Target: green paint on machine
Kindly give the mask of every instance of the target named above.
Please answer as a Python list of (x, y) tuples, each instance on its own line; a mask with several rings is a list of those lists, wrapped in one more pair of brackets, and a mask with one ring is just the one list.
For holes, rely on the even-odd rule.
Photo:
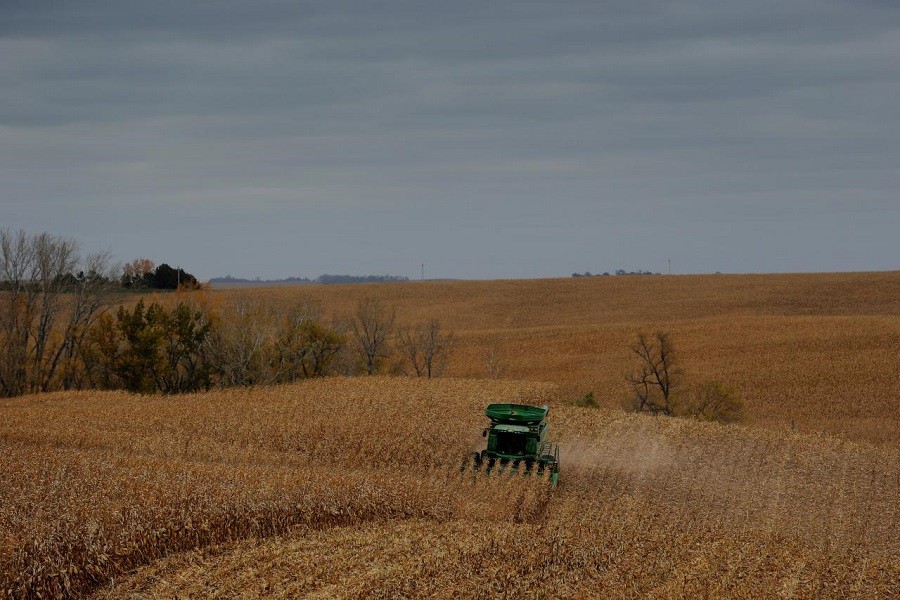
[(534, 473), (541, 476), (547, 474), (551, 485), (556, 486), (559, 478), (559, 452), (557, 443), (547, 440), (548, 425), (545, 420), (549, 411), (547, 406), (536, 407), (527, 405), (497, 403), (488, 405), (484, 413), (490, 420), (490, 424), (482, 433), (487, 439), (486, 449), (480, 452), (473, 452), (463, 467), (479, 471), (483, 469), (487, 472), (508, 470), (517, 472), (521, 469), (528, 474)]

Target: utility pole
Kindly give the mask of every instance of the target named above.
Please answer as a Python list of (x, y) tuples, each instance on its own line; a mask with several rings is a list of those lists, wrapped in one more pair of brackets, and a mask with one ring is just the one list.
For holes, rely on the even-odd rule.
[(671, 265), (671, 260), (669, 257), (668, 262), (668, 274), (670, 275), (672, 274)]
[(423, 262), (421, 265), (421, 278), (424, 282), (425, 278), (425, 266)]

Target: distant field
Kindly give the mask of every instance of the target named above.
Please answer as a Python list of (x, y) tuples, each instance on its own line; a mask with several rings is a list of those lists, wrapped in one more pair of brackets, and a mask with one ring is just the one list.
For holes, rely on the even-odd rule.
[(900, 449), (839, 441), (828, 436), (735, 427), (562, 406), (552, 408), (549, 422), (562, 447), (562, 485), (552, 492), (538, 478), (461, 475), (459, 459), (480, 442), (483, 406), (498, 398), (540, 403), (559, 393), (553, 386), (539, 383), (385, 378), (328, 378), (286, 386), (169, 397), (138, 397), (116, 392), (63, 393), (20, 398), (0, 403), (0, 588), (6, 595), (79, 595), (93, 589), (101, 598), (174, 597), (483, 597), (495, 595), (551, 597), (693, 598), (697, 597), (894, 598), (900, 591)]
[(502, 377), (558, 383), (560, 398), (574, 398), (592, 390), (602, 406), (615, 409), (628, 392), (624, 377), (635, 364), (628, 350), (637, 329), (670, 331), (689, 379), (720, 379), (737, 387), (747, 403), (747, 423), (782, 430), (792, 426), (804, 432), (825, 432), (854, 440), (900, 445), (900, 390), (896, 383), (896, 364), (900, 342), (900, 272), (879, 273), (776, 275), (627, 276), (542, 280), (422, 282), (382, 285), (304, 286), (246, 291), (221, 291), (213, 294), (249, 293), (282, 301), (300, 297), (317, 298), (332, 317), (349, 313), (359, 298), (372, 295), (398, 307), (400, 320), (409, 323), (437, 318), (457, 335), (459, 343), (449, 367), (449, 376), (486, 378), (485, 356), (492, 353), (505, 367)]
[[(428, 381), (401, 377), (330, 377), (275, 387), (237, 388), (180, 396), (134, 396), (119, 392), (57, 393), (0, 400), (0, 596), (132, 598), (213, 597), (464, 597), (755, 598), (900, 598), (900, 394), (896, 379), (900, 331), (900, 273), (681, 277), (655, 276), (480, 282), (417, 282), (383, 285), (307, 286), (202, 292), (210, 307), (244, 293), (259, 302), (288, 303), (305, 297), (321, 304), (328, 319), (350, 314), (359, 299), (374, 295), (397, 307), (403, 325), (438, 317), (458, 338), (448, 377)], [(616, 408), (628, 391), (623, 377), (634, 365), (628, 349), (636, 330), (671, 331), (689, 380), (720, 379), (738, 387), (748, 406), (745, 423), (735, 427), (624, 413)], [(553, 491), (541, 479), (460, 474), (460, 459), (482, 443), (483, 408), (495, 400), (551, 404), (550, 425), (561, 447), (562, 483)], [(592, 390), (602, 408), (578, 408), (567, 402)], [(499, 380), (488, 379), (487, 354), (506, 367)], [(164, 302), (175, 301), (181, 293), (158, 296)]]

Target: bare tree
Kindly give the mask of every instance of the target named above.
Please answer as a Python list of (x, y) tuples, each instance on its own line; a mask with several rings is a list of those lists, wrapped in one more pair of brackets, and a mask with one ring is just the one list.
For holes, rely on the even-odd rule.
[[(30, 392), (46, 391), (57, 385), (68, 387), (74, 384), (72, 372), (77, 351), (85, 330), (101, 310), (103, 295), (111, 284), (108, 254), (90, 255), (82, 262), (75, 240), (44, 233), (32, 236), (22, 231), (1, 230), (0, 235), (0, 282), (3, 288), (0, 303), (0, 394), (9, 396)], [(61, 384), (56, 378), (60, 365), (64, 365)], [(81, 263), (83, 270), (76, 276), (72, 273)], [(71, 306), (65, 305), (64, 296), (71, 299)]]
[(212, 318), (213, 327), (205, 342), (205, 353), (213, 366), (218, 384), (223, 387), (244, 386), (269, 383), (273, 380), (267, 368), (274, 354), (272, 346), (276, 328), (274, 310), (266, 303), (261, 303), (252, 295), (245, 293), (234, 294), (233, 301)]
[(451, 351), (453, 342), (453, 332), (445, 334), (441, 332), (440, 322), (436, 319), (432, 319), (428, 322), (415, 327), (406, 328), (400, 332), (399, 339), (400, 349), (416, 377), (430, 378), (439, 376), (443, 373)]
[[(96, 320), (110, 305), (109, 293), (115, 286), (115, 273), (117, 269), (108, 251), (87, 255), (83, 261), (79, 274), (73, 278), (70, 287), (72, 298), (61, 343), (53, 355), (48, 373), (49, 377), (53, 377), (57, 368), (61, 368), (60, 385), (64, 390), (82, 386), (79, 377), (80, 373), (79, 354), (87, 333)], [(50, 378), (44, 381), (44, 390), (50, 386)]]
[(652, 337), (640, 331), (635, 343), (631, 348), (639, 362), (637, 371), (627, 376), (627, 381), (631, 384), (634, 394), (627, 407), (637, 412), (647, 412), (654, 414), (675, 415), (678, 410), (677, 392), (679, 384), (680, 371), (677, 366), (676, 354), (668, 333), (659, 331)]
[(669, 335), (664, 332), (658, 332), (652, 337), (640, 332), (631, 350), (639, 360), (638, 370), (627, 377), (635, 394), (623, 404), (626, 410), (671, 416), (688, 417), (706, 421), (733, 422), (741, 420), (743, 413), (743, 402), (735, 389), (719, 381), (713, 380), (689, 386), (682, 381), (683, 375), (678, 365), (677, 356)]
[(78, 261), (77, 244), (73, 240), (42, 233), (31, 239), (34, 249), (34, 260), (32, 282), (38, 289), (38, 310), (36, 327), (34, 331), (34, 350), (32, 376), (29, 385), (30, 391), (46, 391), (50, 379), (53, 375), (49, 358), (53, 353), (51, 337), (55, 323), (61, 312), (61, 295), (65, 290), (65, 286)]
[(24, 231), (13, 233), (5, 229), (0, 232), (0, 279), (3, 285), (2, 309), (0, 311), (0, 391), (3, 395), (10, 396), (24, 393), (26, 383), (28, 351), (31, 335), (31, 329), (36, 299), (36, 288), (29, 284), (32, 271), (34, 249)]
[(368, 375), (377, 373), (382, 361), (390, 356), (390, 342), (394, 332), (394, 325), (396, 318), (396, 310), (385, 305), (379, 300), (371, 297), (360, 300), (354, 313), (349, 322), (349, 329), (360, 356), (363, 367)]

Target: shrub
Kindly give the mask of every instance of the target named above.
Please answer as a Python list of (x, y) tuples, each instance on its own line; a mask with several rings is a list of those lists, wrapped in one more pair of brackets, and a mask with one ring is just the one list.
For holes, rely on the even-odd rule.
[(688, 409), (688, 415), (703, 421), (715, 421), (727, 423), (741, 421), (744, 405), (736, 390), (719, 381), (713, 380), (704, 382), (696, 387)]

